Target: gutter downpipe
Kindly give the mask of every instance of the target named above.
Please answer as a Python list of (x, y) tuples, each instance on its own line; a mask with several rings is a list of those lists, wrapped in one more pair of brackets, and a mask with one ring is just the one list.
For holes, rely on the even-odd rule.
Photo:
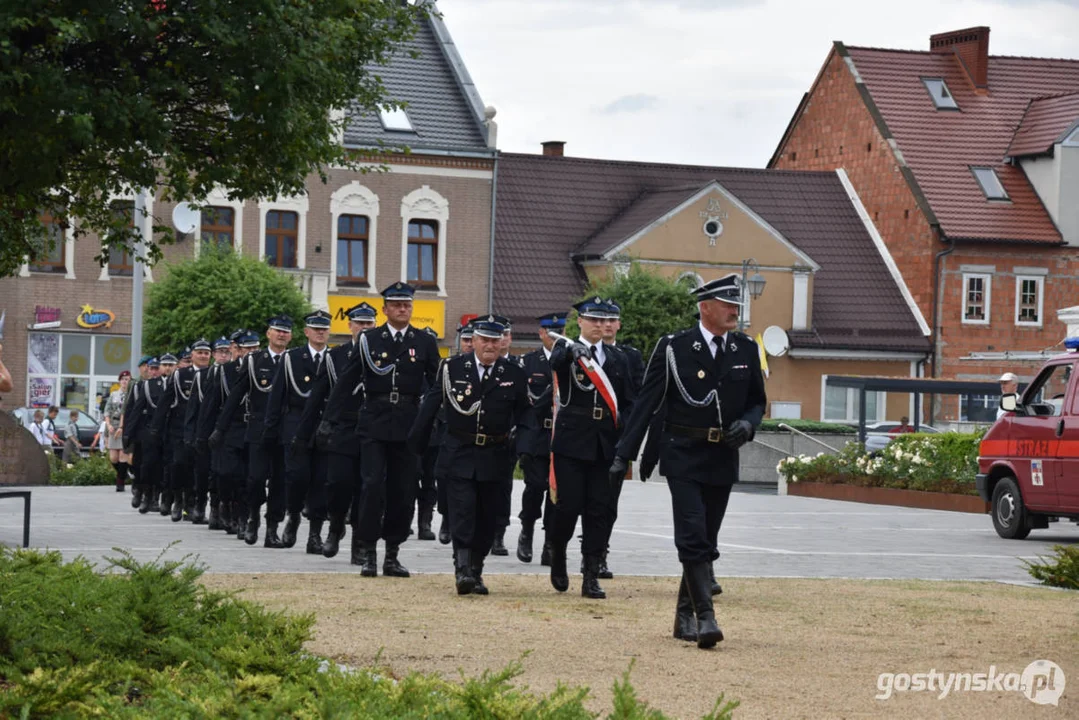
[[(942, 263), (943, 259), (955, 251), (955, 240), (943, 235), (938, 226), (937, 232), (941, 234), (943, 240), (948, 243), (948, 247), (934, 255), (934, 274), (935, 282), (932, 307), (932, 355), (930, 359), (931, 367), (930, 377), (935, 379), (938, 375), (939, 337), (939, 329), (940, 321), (938, 317), (941, 289)], [(929, 425), (935, 425), (937, 408), (935, 394), (930, 394), (930, 412)]]
[(497, 187), (498, 175), (499, 153), (496, 151), (494, 155), (494, 161), (492, 175), (492, 201), (491, 199), (489, 258), (488, 281), (488, 313), (493, 312), (493, 287), (495, 252), (495, 240)]

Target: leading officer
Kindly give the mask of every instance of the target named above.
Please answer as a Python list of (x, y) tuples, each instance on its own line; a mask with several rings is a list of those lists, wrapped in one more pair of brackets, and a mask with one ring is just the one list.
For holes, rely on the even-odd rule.
[(710, 562), (733, 484), (738, 480), (738, 448), (751, 440), (764, 415), (766, 399), (757, 346), (751, 338), (734, 330), (738, 326), (741, 292), (739, 276), (732, 274), (702, 285), (694, 291), (700, 312), (699, 325), (661, 338), (652, 354), (638, 398), (616, 450), (610, 470), (612, 477), (624, 475), (629, 459), (635, 457), (654, 414), (663, 415), (659, 470), (666, 479), (672, 500), (676, 546), (683, 571), (676, 612), (674, 636), (697, 642), (699, 648), (710, 648), (724, 638), (714, 616)]

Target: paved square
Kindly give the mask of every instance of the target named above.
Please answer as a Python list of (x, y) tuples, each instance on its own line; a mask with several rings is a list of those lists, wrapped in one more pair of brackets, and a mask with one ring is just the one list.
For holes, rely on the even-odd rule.
[[(718, 576), (960, 579), (1030, 582), (1021, 560), (1048, 554), (1055, 543), (1079, 543), (1079, 527), (1069, 522), (1055, 523), (1020, 542), (997, 537), (988, 516), (872, 505), (768, 494), (745, 484), (733, 495), (720, 537)], [(90, 488), (33, 488), (31, 546), (60, 550), (68, 559), (81, 555), (98, 562), (115, 547), (129, 548), (141, 560), (153, 559), (172, 541), (180, 542), (167, 556), (197, 555), (210, 572), (357, 572), (348, 562), (348, 538), (342, 543), (342, 553), (334, 559), (305, 555), (306, 522), (301, 526), (298, 546), (288, 550), (268, 550), (189, 523), (174, 523), (161, 515), (140, 515), (129, 507), (130, 494), (117, 494), (112, 487)], [(625, 486), (608, 564), (616, 575), (676, 575), (681, 572), (674, 548), (669, 496), (663, 482), (629, 483)], [(436, 542), (420, 542), (413, 537), (402, 547), (401, 560), (412, 572), (452, 572), (451, 549)], [(511, 556), (487, 560), (486, 573), (541, 573), (547, 570), (537, 564), (541, 539), (537, 539), (533, 564), (519, 563), (514, 554), (519, 526), (515, 517), (505, 539)], [(4, 500), (0, 502), (0, 544), (21, 544), (22, 501)], [(570, 544), (570, 570), (575, 571), (579, 563), (578, 548)], [(516, 482), (513, 501), (519, 502), (522, 483)]]

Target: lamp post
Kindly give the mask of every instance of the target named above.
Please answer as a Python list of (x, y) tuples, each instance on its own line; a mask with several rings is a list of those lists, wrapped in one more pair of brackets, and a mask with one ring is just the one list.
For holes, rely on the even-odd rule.
[[(739, 311), (739, 331), (744, 330), (745, 324), (745, 312), (747, 299), (745, 296), (745, 291), (748, 287), (750, 297), (755, 300), (762, 295), (766, 282), (765, 278), (759, 273), (759, 266), (753, 257), (742, 261), (741, 284), (743, 294), (742, 301)], [(754, 274), (747, 279), (747, 274), (752, 269)]]

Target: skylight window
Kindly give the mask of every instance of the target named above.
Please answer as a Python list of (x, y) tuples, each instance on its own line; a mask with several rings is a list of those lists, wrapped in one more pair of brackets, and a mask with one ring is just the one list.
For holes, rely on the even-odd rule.
[(1009, 197), (1002, 184), (996, 172), (993, 168), (985, 167), (972, 167), (971, 170), (984, 194), (988, 200), (1008, 200)]
[(405, 110), (401, 108), (393, 108), (383, 105), (380, 109), (380, 119), (384, 129), (394, 131), (415, 132), (414, 128)]
[(932, 99), (936, 109), (959, 110), (958, 106), (955, 100), (943, 79), (939, 78), (921, 78)]

